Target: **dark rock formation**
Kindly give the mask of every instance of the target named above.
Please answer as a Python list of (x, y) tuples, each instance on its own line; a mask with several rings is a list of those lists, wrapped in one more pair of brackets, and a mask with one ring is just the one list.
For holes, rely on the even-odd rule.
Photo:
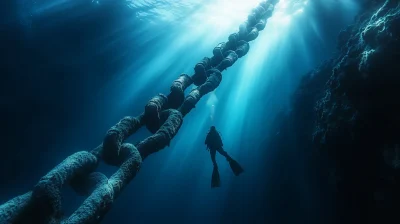
[(305, 76), (293, 98), (293, 109), (290, 114), (280, 119), (281, 123), (277, 130), (281, 137), (273, 140), (270, 144), (276, 147), (285, 147), (290, 138), (294, 143), (297, 154), (303, 156), (309, 167), (319, 167), (321, 182), (330, 181), (336, 192), (337, 223), (385, 223), (389, 220), (395, 220), (400, 204), (400, 146), (400, 102), (397, 98), (400, 85), (400, 2), (393, 0), (381, 1), (383, 0), (369, 1), (362, 1), (363, 10), (355, 19), (354, 23), (343, 30), (338, 36), (338, 53), (319, 68)]
[[(337, 182), (340, 209), (342, 208), (346, 217), (353, 217), (352, 221), (370, 221), (381, 222), (385, 219), (389, 220), (395, 216), (395, 208), (399, 206), (394, 202), (400, 199), (400, 174), (397, 169), (398, 153), (394, 148), (400, 142), (400, 102), (396, 98), (400, 84), (400, 44), (399, 40), (400, 24), (400, 4), (396, 1), (386, 1), (379, 6), (365, 12), (358, 17), (355, 25), (349, 27), (339, 36), (344, 39), (339, 41), (341, 52), (338, 62), (334, 67), (328, 81), (324, 95), (316, 104), (317, 122), (314, 140), (320, 150), (327, 151), (336, 163), (336, 169), (340, 178)], [(343, 41), (347, 36), (347, 42)]]

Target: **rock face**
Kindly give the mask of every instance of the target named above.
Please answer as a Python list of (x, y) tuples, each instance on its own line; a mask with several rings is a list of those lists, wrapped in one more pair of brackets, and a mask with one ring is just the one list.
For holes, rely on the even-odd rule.
[(368, 4), (368, 8), (356, 20), (355, 24), (340, 33), (338, 44), (341, 54), (334, 62), (322, 98), (316, 102), (316, 125), (313, 137), (318, 149), (329, 153), (330, 157), (335, 161), (336, 179), (338, 194), (338, 202), (344, 216), (353, 218), (343, 220), (359, 222), (360, 220), (381, 222), (395, 216), (395, 208), (400, 206), (395, 202), (400, 200), (399, 150), (400, 134), (400, 101), (398, 100), (400, 83), (400, 6), (398, 1), (387, 0)]
[[(396, 1), (387, 1), (376, 10), (362, 14), (357, 20), (356, 25), (350, 26), (340, 34), (339, 38), (349, 37), (346, 42), (341, 38), (338, 43), (342, 53), (337, 60), (327, 84), (325, 95), (317, 104), (318, 124), (315, 136), (318, 142), (329, 145), (333, 139), (337, 142), (337, 137), (346, 135), (353, 140), (362, 132), (374, 131), (375, 138), (395, 144), (398, 137), (394, 130), (399, 124), (398, 112), (396, 108), (399, 104), (395, 98), (400, 80), (398, 74), (400, 67), (398, 62), (400, 58), (400, 45), (398, 40), (400, 32), (400, 7)], [(378, 127), (380, 135), (376, 136)]]
[(339, 53), (320, 67), (306, 75), (294, 96), (293, 103), (293, 110), (290, 115), (289, 119), (292, 123), (290, 131), (299, 135), (296, 145), (303, 149), (307, 149), (317, 153), (319, 158), (310, 161), (319, 160), (319, 165), (331, 161), (330, 168), (321, 166), (321, 170), (325, 169), (327, 180), (328, 172), (332, 183), (336, 190), (336, 200), (338, 215), (338, 223), (384, 223), (388, 220), (395, 220), (400, 205), (400, 160), (400, 87), (400, 3), (395, 0), (380, 0), (370, 1), (363, 1), (364, 10), (355, 19), (354, 24), (349, 26), (340, 33), (338, 39), (338, 45)]

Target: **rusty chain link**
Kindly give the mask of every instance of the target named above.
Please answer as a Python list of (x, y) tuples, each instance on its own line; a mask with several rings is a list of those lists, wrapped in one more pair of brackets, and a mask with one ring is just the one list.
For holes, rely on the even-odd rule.
[[(181, 127), (183, 121), (183, 117), (191, 111), (203, 96), (217, 88), (222, 80), (221, 72), (234, 64), (240, 58), (247, 54), (250, 47), (248, 42), (257, 38), (259, 32), (265, 28), (267, 19), (271, 17), (274, 7), (279, 0), (262, 1), (249, 15), (247, 21), (240, 25), (238, 32), (230, 35), (227, 42), (220, 43), (215, 47), (211, 58), (206, 57), (194, 66), (195, 75), (182, 74), (172, 83), (168, 97), (160, 94), (152, 98), (147, 104), (143, 113), (136, 117), (125, 117), (108, 130), (102, 144), (91, 151), (81, 151), (70, 156), (39, 180), (32, 191), (16, 197), (0, 206), (0, 224), (11, 223), (57, 223), (70, 224), (83, 223), (87, 224), (99, 223), (110, 208), (113, 202), (127, 185), (135, 176), (139, 170), (144, 159), (148, 156), (168, 146)], [(88, 196), (81, 206), (68, 218), (64, 218), (61, 209), (61, 188), (68, 183), (79, 194)], [(144, 125), (153, 134), (136, 145), (123, 142)], [(103, 174), (95, 171), (100, 160), (110, 165), (120, 167), (109, 179)], [(193, 84), (197, 86), (185, 98), (184, 90)]]

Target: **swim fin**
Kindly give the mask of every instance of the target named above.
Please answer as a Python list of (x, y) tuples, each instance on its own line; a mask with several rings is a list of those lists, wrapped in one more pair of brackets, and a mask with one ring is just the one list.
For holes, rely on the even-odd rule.
[(232, 170), (236, 176), (240, 175), (243, 171), (244, 172), (243, 168), (241, 167), (239, 163), (232, 159), (227, 160), (229, 161), (229, 164)]
[(218, 168), (215, 166), (214, 165), (212, 176), (211, 186), (212, 188), (216, 187), (220, 187), (220, 178)]

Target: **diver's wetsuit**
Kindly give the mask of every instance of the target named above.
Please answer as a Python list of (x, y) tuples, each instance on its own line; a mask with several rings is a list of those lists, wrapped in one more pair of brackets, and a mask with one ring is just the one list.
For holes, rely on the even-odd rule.
[(223, 150), (223, 144), (221, 138), (219, 134), (216, 130), (215, 127), (211, 127), (211, 128), (206, 138), (205, 143), (210, 150), (210, 153), (212, 161), (214, 166), (217, 167), (216, 158), (215, 160), (216, 152), (217, 151), (222, 155), (229, 161), (232, 159), (227, 153), (227, 152)]
[(211, 181), (211, 186), (212, 188), (216, 187), (220, 187), (220, 180), (217, 163), (216, 162), (216, 153), (217, 151), (227, 159), (232, 170), (236, 176), (240, 175), (244, 170), (243, 169), (238, 162), (231, 158), (226, 151), (223, 150), (223, 145), (222, 140), (219, 134), (215, 128), (215, 126), (211, 126), (209, 133), (208, 132), (205, 142), (206, 146), (207, 144), (207, 149), (209, 149), (213, 165), (214, 165)]

